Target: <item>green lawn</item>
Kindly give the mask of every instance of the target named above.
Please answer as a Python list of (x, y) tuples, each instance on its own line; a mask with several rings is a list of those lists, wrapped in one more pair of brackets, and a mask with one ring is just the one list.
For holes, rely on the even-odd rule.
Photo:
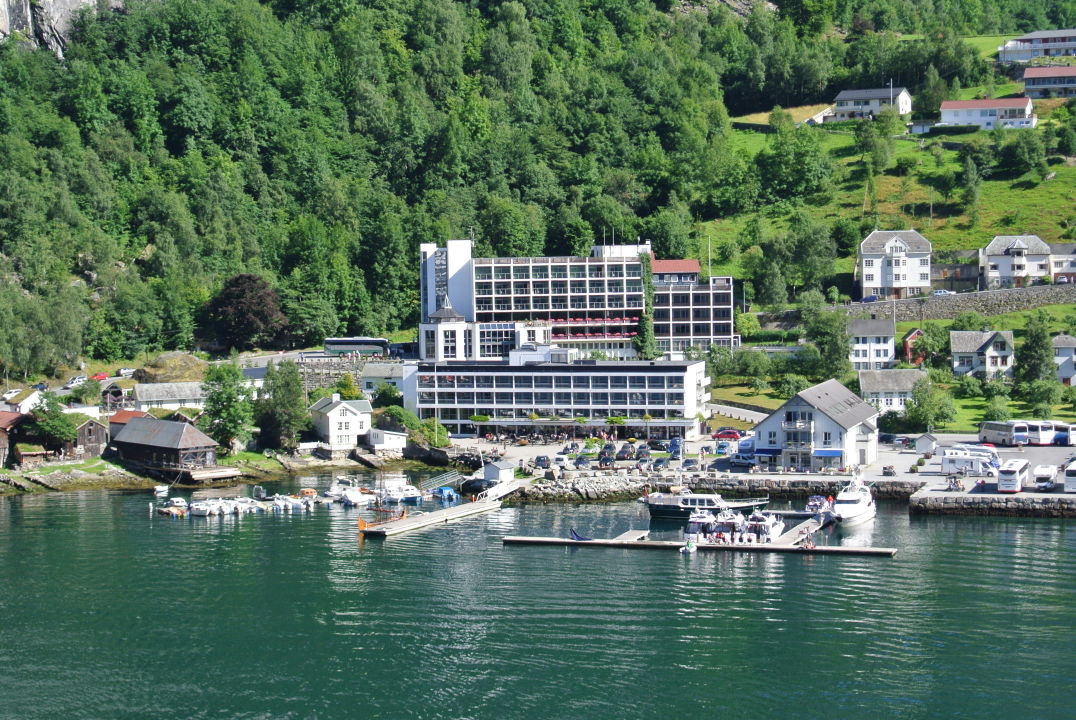
[[(1076, 306), (1065, 304), (1043, 306), (1034, 310), (1028, 310), (987, 317), (988, 326), (995, 330), (1012, 330), (1017, 343), (1021, 342), (1027, 322), (1032, 313), (1043, 310), (1050, 316), (1049, 327), (1052, 334), (1068, 330), (1070, 326), (1070, 320), (1076, 320)], [(910, 330), (921, 325), (916, 321), (903, 321), (897, 323), (896, 333), (899, 339)], [(937, 320), (929, 322), (935, 322), (946, 328), (951, 324), (951, 320)]]
[(283, 467), (280, 462), (274, 458), (266, 457), (263, 453), (242, 451), (244, 452), (234, 453), (227, 456), (218, 457), (218, 462), (220, 465), (233, 466), (237, 466), (241, 465), (256, 468), (267, 471), (280, 471)]
[[(1018, 96), (1023, 94), (1024, 87), (1022, 82), (997, 82), (989, 96), (995, 98), (1000, 98), (1010, 96)], [(955, 99), (964, 100), (976, 99), (987, 96), (986, 87), (981, 85), (962, 88)]]
[[(977, 433), (987, 402), (982, 398), (954, 398), (957, 415), (953, 422), (936, 428), (937, 432), (954, 433)], [(1057, 405), (1054, 409), (1050, 419), (1068, 422), (1076, 422), (1076, 414), (1071, 405)], [(1014, 418), (1021, 418), (1032, 419), (1031, 409), (1023, 403), (1014, 400), (1010, 402)]]
[(757, 395), (747, 385), (723, 385), (714, 387), (711, 391), (711, 398), (713, 402), (722, 403), (729, 401), (748, 404), (771, 410), (780, 407), (787, 399), (775, 396), (771, 390)]

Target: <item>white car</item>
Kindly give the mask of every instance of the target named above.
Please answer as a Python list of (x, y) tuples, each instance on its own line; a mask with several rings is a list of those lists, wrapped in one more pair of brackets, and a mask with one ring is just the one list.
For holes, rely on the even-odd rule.
[(2, 399), (6, 401), (18, 395), (22, 390), (18, 388), (14, 388), (16, 389), (11, 389), (3, 393)]
[(79, 386), (87, 382), (87, 377), (85, 376), (81, 375), (70, 378), (64, 386), (63, 385), (64, 389), (71, 389)]
[(956, 294), (954, 291), (942, 289), (938, 289), (933, 291), (932, 295), (937, 297), (954, 295)]
[(563, 468), (567, 468), (571, 466), (568, 456), (563, 454), (558, 454), (553, 457), (552, 464), (555, 467)]

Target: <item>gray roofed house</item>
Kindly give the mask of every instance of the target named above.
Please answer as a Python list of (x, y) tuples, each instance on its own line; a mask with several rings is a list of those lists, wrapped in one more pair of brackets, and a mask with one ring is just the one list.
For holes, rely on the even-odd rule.
[(145, 412), (152, 408), (178, 409), (182, 407), (201, 408), (205, 405), (206, 392), (201, 382), (177, 382), (173, 383), (140, 383), (135, 385), (131, 393), (134, 408)]
[(1076, 337), (1063, 333), (1055, 336), (1051, 340), (1053, 348), (1076, 348)]
[(932, 244), (916, 230), (874, 230), (861, 242), (860, 249), (861, 253), (884, 253), (889, 242), (895, 239), (901, 240), (908, 252), (932, 252)]
[(360, 438), (366, 435), (372, 427), (372, 406), (367, 399), (341, 400), (339, 394), (335, 393), (331, 396), (319, 399), (309, 407), (314, 428), (320, 439), (329, 445), (331, 449), (348, 449), (356, 446)]
[(849, 354), (849, 361), (855, 370), (880, 369), (891, 367), (896, 362), (895, 337), (895, 321), (891, 318), (858, 318), (848, 320), (848, 333), (851, 339)]
[(901, 92), (906, 92), (906, 88), (902, 87), (885, 87), (881, 88), (859, 89), (851, 89), (840, 91), (834, 100), (840, 101), (845, 100), (869, 100), (873, 99), (886, 100), (897, 97)]
[(756, 426), (755, 455), (760, 465), (822, 470), (869, 464), (877, 459), (877, 420), (879, 410), (862, 399), (834, 378), (806, 389), (795, 395)]
[(984, 254), (991, 255), (1012, 254), (1013, 251), (1020, 250), (1026, 254), (1047, 255), (1051, 253), (1051, 247), (1036, 235), (997, 235), (984, 249)]
[(904, 409), (916, 383), (929, 376), (925, 371), (914, 369), (889, 369), (885, 370), (861, 370), (858, 375), (861, 397), (884, 412), (892, 410), (897, 411)]
[(998, 61), (1002, 63), (1017, 62), (1027, 62), (1036, 58), (1049, 58), (1074, 55), (1076, 51), (1076, 28), (1053, 30), (1038, 30), (1007, 41), (999, 48), (997, 53)]
[(912, 113), (912, 96), (905, 87), (884, 87), (880, 88), (850, 89), (839, 92), (835, 98), (832, 115), (825, 116), (824, 121), (843, 121), (875, 116), (885, 108), (892, 107), (902, 116)]
[(884, 336), (892, 337), (895, 336), (895, 321), (891, 318), (885, 318), (881, 319), (871, 318), (866, 319), (860, 318), (848, 320), (848, 334), (854, 336), (861, 335)]
[(974, 374), (987, 379), (1001, 375), (1011, 376), (1013, 365), (1014, 347), (1012, 331), (988, 331), (950, 331), (950, 348), (954, 375)]

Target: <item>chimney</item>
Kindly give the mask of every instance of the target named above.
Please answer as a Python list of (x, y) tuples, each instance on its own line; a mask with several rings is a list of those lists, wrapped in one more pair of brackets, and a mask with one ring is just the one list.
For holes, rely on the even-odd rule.
[(339, 393), (333, 393), (332, 396), (332, 401), (335, 402), (339, 402), (341, 398)]

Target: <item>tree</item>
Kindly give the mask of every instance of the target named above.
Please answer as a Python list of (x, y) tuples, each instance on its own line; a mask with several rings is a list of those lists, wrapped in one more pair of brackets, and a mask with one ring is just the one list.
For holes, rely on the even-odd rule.
[(987, 327), (987, 322), (985, 317), (980, 313), (973, 311), (967, 311), (959, 314), (950, 323), (950, 330), (961, 331), (981, 331)]
[(978, 169), (973, 161), (969, 158), (965, 161), (964, 174), (963, 205), (969, 219), (969, 224), (973, 227), (978, 224), (980, 197), (982, 180)]
[(1007, 399), (1003, 396), (998, 396), (991, 399), (988, 403), (982, 418), (983, 421), (1006, 421), (1012, 418), (1012, 412)]
[(90, 380), (72, 390), (71, 395), (76, 400), (84, 405), (98, 405), (101, 401), (101, 385), (99, 381), (94, 380)]
[(403, 397), (399, 390), (393, 385), (386, 382), (382, 382), (377, 385), (372, 405), (375, 408), (386, 407), (394, 405), (399, 406), (403, 406)]
[(999, 160), (1001, 166), (1021, 175), (1028, 172), (1034, 172), (1042, 181), (1049, 172), (1044, 145), (1038, 134), (1034, 129), (1010, 131), (1011, 138), (1001, 149)]
[(711, 376), (716, 378), (732, 374), (735, 370), (735, 362), (733, 353), (730, 347), (723, 345), (715, 345), (710, 346), (707, 352), (708, 371)]
[(1053, 416), (1053, 407), (1061, 402), (1063, 386), (1053, 378), (1047, 379), (1037, 379), (1018, 386), (1019, 397), (1031, 407), (1031, 415), (1040, 418), (1049, 418)]
[(278, 296), (265, 280), (255, 275), (242, 274), (231, 277), (209, 304), (207, 315), (208, 323), (213, 330), (217, 341), (222, 347), (243, 350), (259, 345), (272, 344), (286, 324), (286, 318), (280, 309)]
[(735, 354), (736, 365), (739, 374), (743, 376), (752, 377), (765, 377), (769, 371), (770, 367), (770, 359), (764, 352), (757, 350), (738, 349)]
[(261, 430), (261, 441), (264, 446), (276, 447), (289, 452), (294, 450), (298, 445), (299, 434), (310, 425), (311, 418), (308, 411), (306, 394), (303, 390), (301, 377), (297, 366), (294, 362), (286, 361), (277, 366), (270, 364), (266, 372), (263, 385), (254, 409), (257, 424)]
[(206, 373), (203, 385), (206, 396), (204, 409), (198, 423), (207, 434), (222, 445), (224, 454), (230, 452), (234, 441), (245, 436), (252, 420), (253, 412), (249, 392), (238, 364), (233, 361), (211, 365)]
[(813, 343), (820, 353), (819, 365), (816, 371), (816, 378), (838, 378), (848, 373), (851, 368), (849, 357), (852, 343), (847, 330), (847, 315), (839, 310), (818, 312), (807, 326), (807, 339)]
[(756, 288), (756, 299), (763, 305), (773, 306), (782, 304), (787, 301), (787, 286), (781, 270), (776, 263), (769, 263), (763, 266), (760, 275), (754, 277)]
[(966, 374), (957, 378), (955, 390), (958, 396), (964, 398), (974, 398), (983, 396), (983, 390), (981, 381), (977, 378), (970, 374)]
[(652, 360), (660, 357), (662, 353), (658, 350), (653, 325), (653, 320), (651, 315), (644, 312), (640, 319), (638, 327), (638, 334), (633, 340), (633, 344), (639, 357), (645, 360)]
[(790, 398), (810, 386), (809, 380), (801, 375), (791, 373), (780, 376), (774, 386), (775, 392), (781, 397)]
[(63, 407), (55, 394), (51, 392), (45, 392), (37, 406), (30, 411), (31, 418), (28, 429), (31, 435), (40, 438), (48, 444), (59, 445), (76, 440), (77, 436), (77, 428), (71, 417), (63, 411)]
[(333, 388), (333, 392), (339, 394), (341, 400), (356, 400), (362, 398), (362, 392), (356, 384), (351, 373), (344, 373), (337, 381)]
[(1031, 383), (1037, 380), (1052, 379), (1056, 377), (1056, 370), (1053, 359), (1053, 350), (1049, 332), (1049, 316), (1042, 310), (1037, 310), (1027, 321), (1023, 344), (1015, 350), (1013, 372), (1014, 380), (1018, 383)]
[(916, 354), (922, 356), (926, 365), (933, 367), (941, 367), (948, 363), (949, 351), (949, 336), (947, 330), (938, 323), (928, 322), (922, 326), (923, 333), (913, 342), (913, 348)]
[(999, 397), (1004, 398), (1009, 398), (1011, 391), (1011, 386), (1001, 377), (996, 377), (982, 384), (982, 389), (983, 395), (988, 401)]
[(911, 424), (919, 430), (929, 431), (938, 426), (951, 422), (956, 416), (956, 411), (952, 400), (948, 393), (934, 385), (928, 377), (918, 381), (913, 388), (911, 397), (906, 404), (905, 416)]
[(735, 317), (735, 330), (742, 338), (747, 339), (757, 335), (761, 330), (761, 326), (756, 315), (749, 313), (738, 313)]

